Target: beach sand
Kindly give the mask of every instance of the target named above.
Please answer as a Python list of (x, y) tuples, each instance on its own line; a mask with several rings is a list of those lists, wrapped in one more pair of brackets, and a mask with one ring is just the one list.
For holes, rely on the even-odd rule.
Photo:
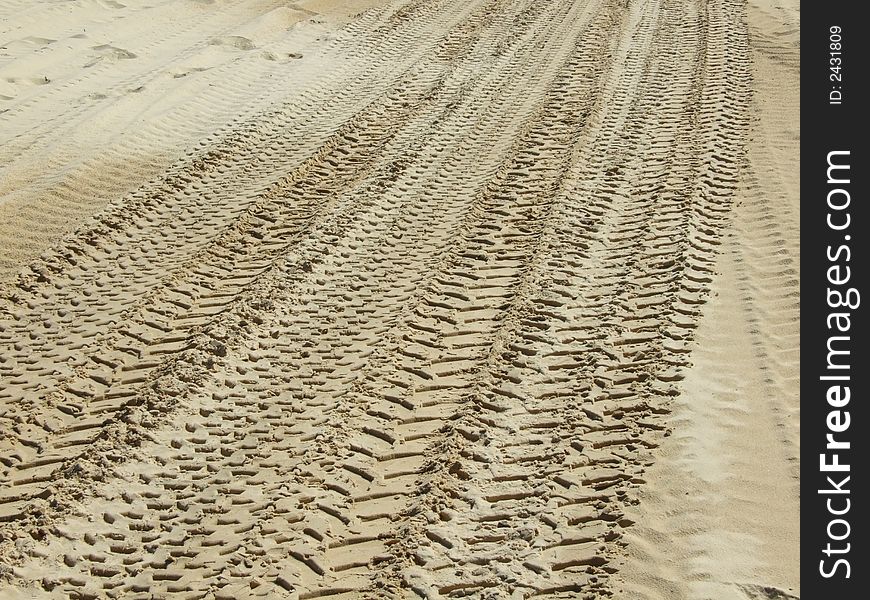
[(587, 598), (741, 600), (799, 597), (799, 428), (799, 8), (795, 0), (374, 1), (80, 0), (53, 4), (0, 0), (0, 598)]

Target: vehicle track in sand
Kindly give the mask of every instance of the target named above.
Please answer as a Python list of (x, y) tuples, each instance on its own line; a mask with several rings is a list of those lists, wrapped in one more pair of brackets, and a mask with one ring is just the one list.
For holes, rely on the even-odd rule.
[(721, 228), (728, 220), (744, 157), (749, 69), (744, 6), (739, 0), (590, 1), (410, 1), (368, 11), (340, 33), (347, 61), (261, 114), (205, 141), (198, 152), (112, 204), (5, 288), (0, 325), (0, 486), (0, 559), (7, 563), (7, 589), (29, 587), (57, 597), (304, 598), (460, 597), (507, 598), (607, 597), (629, 519), (623, 515), (666, 428), (662, 420), (689, 360), (690, 342), (711, 282)]
[(766, 597), (800, 597), (799, 551), (800, 455), (800, 317), (800, 236), (799, 101), (793, 91), (800, 88), (799, 33), (799, 3), (794, 0), (753, 0), (748, 3), (749, 44), (753, 73), (748, 168), (743, 169), (730, 226), (724, 231), (714, 291), (696, 331), (692, 362), (668, 417), (673, 433), (657, 451), (656, 464), (646, 472), (647, 484), (637, 491), (639, 502), (629, 514), (638, 524), (626, 533), (627, 556), (615, 583), (619, 596), (641, 600), (745, 600)]

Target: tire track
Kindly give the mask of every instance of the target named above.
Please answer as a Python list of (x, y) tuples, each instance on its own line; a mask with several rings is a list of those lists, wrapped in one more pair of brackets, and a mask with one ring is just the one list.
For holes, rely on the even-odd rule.
[[(183, 331), (174, 330), (164, 337), (164, 331), (172, 321), (172, 311), (178, 312), (177, 308), (166, 306), (155, 309), (154, 305), (160, 298), (152, 295), (144, 300), (145, 308), (141, 309), (138, 318), (135, 313), (126, 313), (124, 320), (140, 323), (139, 332), (126, 330), (115, 336), (119, 341), (115, 351), (100, 351), (93, 355), (100, 368), (105, 371), (107, 366), (110, 373), (114, 370), (115, 375), (122, 375), (118, 386), (122, 389), (111, 391), (104, 389), (94, 391), (94, 385), (111, 378), (109, 374), (88, 372), (82, 379), (86, 385), (67, 384), (66, 388), (70, 396), (85, 396), (89, 399), (95, 399), (94, 413), (102, 414), (107, 411), (114, 412), (124, 404), (119, 399), (135, 397), (135, 391), (140, 380), (148, 378), (140, 371), (157, 369), (159, 362), (153, 355), (147, 355), (140, 362), (142, 367), (137, 366), (136, 361), (130, 364), (131, 355), (135, 358), (139, 356), (143, 346), (154, 346), (158, 352), (162, 352), (165, 346), (185, 346)], [(49, 478), (57, 461), (63, 457), (59, 452), (52, 460), (44, 456), (44, 449), (40, 447), (41, 443), (33, 439), (34, 427), (26, 427), (24, 432), (20, 432), (24, 443), (18, 445), (18, 451), (22, 452), (24, 446), (35, 447), (42, 456), (35, 464), (25, 461), (11, 469), (13, 472), (22, 468), (26, 470), (39, 467), (43, 470), (40, 480), (33, 482), (37, 488), (36, 493), (40, 493), (45, 486), (45, 480)], [(203, 258), (211, 258), (213, 262), (223, 260), (221, 252), (234, 245), (238, 240), (229, 239), (219, 236), (219, 241), (213, 245), (217, 248), (203, 252), (192, 260), (188, 270), (195, 275), (203, 275), (196, 272), (196, 268), (217, 270), (217, 277), (222, 276), (228, 270), (215, 264), (209, 265), (201, 265)], [(170, 278), (170, 284), (167, 288), (165, 300), (189, 312), (196, 307), (183, 306), (197, 296), (196, 286), (186, 286), (175, 277)], [(95, 435), (92, 430), (103, 425), (97, 417), (89, 420), (86, 434), (81, 433), (83, 425), (77, 421), (67, 427), (82, 445)], [(339, 165), (339, 158), (352, 164), (354, 156), (345, 156), (349, 153), (336, 144), (340, 153), (331, 158), (327, 157), (323, 162)], [(24, 417), (17, 415), (16, 420), (30, 422), (36, 421), (40, 425), (46, 425), (44, 416), (25, 413)], [(44, 427), (43, 438), (56, 435), (57, 427)], [(250, 227), (250, 219), (239, 217), (242, 231)], [(75, 406), (73, 417), (87, 416), (80, 406)], [(251, 214), (262, 213), (266, 207), (257, 205)], [(207, 300), (222, 295), (209, 290)], [(292, 185), (294, 177), (285, 179), (284, 185)], [(325, 176), (331, 178), (335, 173), (328, 169)], [(203, 284), (197, 284), (202, 288), (209, 288), (208, 280)], [(242, 287), (242, 283), (250, 285), (246, 280), (234, 286), (238, 289)], [(405, 100), (397, 99), (394, 104), (406, 104)], [(228, 303), (231, 298), (225, 297), (222, 303)], [(119, 365), (113, 364), (116, 361), (129, 364)], [(391, 114), (388, 119), (395, 119), (396, 114)], [(12, 495), (13, 500), (21, 494), (16, 493)], [(265, 193), (267, 199), (274, 193)], [(125, 353), (118, 360), (119, 352)], [(68, 405), (64, 404), (62, 408), (69, 409)], [(133, 373), (129, 376), (125, 375), (128, 371)], [(64, 417), (59, 412), (56, 417)], [(30, 385), (23, 381), (21, 385)], [(315, 179), (314, 188), (318, 185)], [(170, 341), (163, 341), (168, 337)], [(261, 242), (263, 236), (259, 235)], [(262, 246), (268, 245), (262, 242)], [(40, 410), (46, 408), (41, 406)]]
[[(5, 306), (3, 415), (13, 434), (3, 440), (0, 554), (13, 563), (9, 580), (62, 597), (135, 597), (452, 598), (609, 597), (631, 520), (626, 514), (667, 425), (661, 420), (678, 388), (735, 190), (747, 123), (748, 61), (742, 3), (687, 0), (571, 2), (413, 3), (368, 16), (347, 28), (361, 57), (376, 57), (369, 69), (354, 73), (355, 60), (301, 95), (304, 111), (289, 101), (254, 122), (242, 124), (104, 214), (99, 222), (19, 279)], [(329, 118), (309, 118), (320, 99)], [(305, 143), (286, 143), (301, 130)]]
[[(186, 254), (201, 251), (215, 228), (221, 229), (238, 219), (244, 207), (236, 202), (236, 193), (253, 198), (281, 176), (275, 176), (276, 166), (287, 159), (282, 152), (287, 144), (281, 141), (266, 148), (267, 162), (253, 149), (264, 146), (269, 133), (253, 125), (228, 137), (217, 148), (211, 147), (181, 169), (133, 195), (134, 202), (128, 202), (103, 217), (97, 226), (81, 233), (69, 246), (42, 265), (36, 266), (32, 275), (19, 278), (19, 292), (12, 292), (11, 319), (24, 322), (11, 328), (21, 333), (52, 317), (45, 312), (71, 301), (80, 304), (82, 295), (93, 298), (94, 310), (108, 312), (110, 321), (130, 315), (128, 307), (121, 305), (105, 310), (100, 288), (112, 287), (122, 303), (134, 304), (147, 287), (159, 285), (162, 278), (177, 276), (177, 264), (189, 259)], [(116, 248), (143, 241), (147, 244), (155, 237), (165, 237), (170, 245), (160, 248), (162, 256), (147, 252), (124, 265), (123, 269), (108, 270), (109, 279), (95, 283), (81, 271), (99, 270), (101, 259), (100, 252), (92, 252), (87, 246), (93, 246), (108, 254), (119, 252)], [(181, 224), (184, 236), (155, 235), (154, 231), (164, 227), (171, 222), (176, 229)], [(334, 125), (316, 137), (323, 143), (329, 143), (324, 135), (334, 135)], [(306, 149), (291, 148), (300, 163), (304, 161)], [(276, 111), (270, 119), (274, 121), (285, 120), (287, 111)], [(56, 289), (48, 292), (48, 298), (41, 284), (50, 281)], [(68, 339), (70, 331), (61, 331), (54, 337)], [(32, 292), (34, 284), (43, 289), (40, 295)], [(159, 263), (169, 276), (155, 269), (155, 263)], [(76, 309), (87, 316), (89, 306)], [(38, 306), (25, 306), (23, 314), (19, 307), (31, 302)], [(292, 178), (284, 178), (284, 185), (292, 185)], [(23, 354), (30, 356), (34, 349), (28, 348)], [(239, 179), (249, 182), (243, 187), (239, 185)], [(68, 263), (75, 267), (69, 273)], [(61, 275), (60, 282), (53, 272)], [(405, 79), (413, 80), (413, 73)]]
[[(643, 500), (629, 516), (639, 524), (626, 534), (630, 552), (618, 578), (624, 594), (643, 599), (662, 598), (755, 597), (762, 589), (787, 597), (800, 596), (798, 565), (799, 531), (795, 517), (799, 511), (799, 296), (798, 157), (798, 101), (786, 90), (795, 90), (799, 79), (796, 38), (791, 34), (798, 3), (749, 3), (747, 16), (749, 49), (752, 58), (751, 131), (731, 226), (726, 231), (717, 264), (716, 296), (704, 307), (689, 368), (669, 420), (675, 434), (662, 445), (661, 455), (649, 473), (649, 484), (638, 493)], [(773, 4), (778, 11), (787, 5), (789, 13), (771, 18)]]
[[(200, 143), (200, 147), (219, 145), (222, 138), (237, 135), (240, 128), (252, 129), (253, 116), (269, 106), (262, 118), (280, 118), (280, 129), (269, 131), (272, 139), (310, 140), (310, 144), (301, 144), (302, 156), (294, 160), (301, 161), (328, 135), (364, 106), (386, 91), (406, 69), (422, 56), (447, 28), (469, 10), (469, 5), (431, 6), (420, 19), (391, 32), (392, 43), (384, 46), (372, 38), (372, 28), (379, 28), (380, 19), (377, 11), (366, 15), (351, 25), (322, 50), (324, 61), (336, 66), (324, 73), (297, 70), (300, 87), (289, 94), (280, 86), (266, 86), (263, 92), (252, 97), (251, 89), (260, 89), (267, 75), (285, 72), (281, 65), (265, 70), (236, 68), (227, 80), (214, 87), (202, 90), (203, 102), (190, 102), (165, 115), (154, 116), (148, 126), (131, 132), (128, 138), (82, 164), (75, 158), (81, 153), (78, 147), (67, 149), (44, 165), (48, 174), (33, 187), (31, 172), (26, 169), (10, 192), (3, 208), (11, 222), (22, 222), (28, 225), (25, 235), (11, 231), (3, 236), (3, 245), (10, 248), (9, 270), (18, 266), (20, 256), (33, 257), (32, 248), (69, 221), (98, 208), (111, 197), (128, 191), (130, 162), (143, 175), (157, 174), (156, 169), (165, 159), (161, 144), (190, 135), (214, 132)], [(171, 170), (188, 168), (199, 152), (181, 158)], [(304, 118), (320, 110), (333, 117), (328, 120)], [(214, 121), (227, 121), (233, 113), (239, 116), (215, 132)], [(106, 177), (105, 161), (116, 166), (113, 177)], [(258, 112), (239, 111), (238, 104), (257, 106)], [(249, 148), (245, 158), (256, 161), (259, 154)], [(186, 50), (185, 56), (203, 46), (196, 44)], [(46, 210), (43, 195), (50, 197), (50, 210)], [(34, 202), (19, 202), (29, 196), (37, 196)], [(130, 198), (124, 197), (117, 205), (125, 205)], [(259, 135), (259, 144), (270, 136)], [(139, 85), (142, 81), (135, 79), (130, 85)]]
[[(41, 495), (58, 464), (69, 459), (69, 447), (87, 445), (100, 436), (109, 414), (122, 410), (129, 398), (135, 400), (143, 382), (148, 382), (148, 374), (162, 365), (161, 356), (190, 346), (188, 329), (213, 321), (258, 274), (266, 271), (273, 260), (287, 251), (288, 244), (279, 240), (291, 238), (315, 221), (315, 212), (336, 217), (332, 205), (342, 192), (341, 179), (352, 185), (359, 183), (359, 170), (378, 157), (373, 148), (386, 144), (385, 126), (395, 132), (403, 122), (402, 116), (420, 108), (410, 101), (432, 95), (430, 76), (415, 69), (397, 89), (413, 88), (390, 96), (385, 102), (377, 104), (329, 142), (315, 158), (261, 193), (262, 199), (244, 211), (236, 211), (234, 222), (191, 258), (154, 293), (147, 294), (136, 309), (123, 313), (117, 333), (89, 351), (93, 366), (82, 365), (75, 376), (42, 393), (49, 398), (48, 407), (42, 405), (30, 412), (26, 400), (33, 383), (32, 378), (13, 379), (6, 393), (14, 394), (14, 384), (21, 384), (20, 395), (12, 401), (25, 406), (7, 419), (28, 425), (13, 427), (13, 449), (6, 461), (9, 480), (19, 489), (8, 498), (20, 506), (28, 497)], [(355, 211), (359, 207), (346, 202), (338, 213)], [(260, 252), (259, 256), (248, 256), (248, 247)], [(62, 286), (67, 291), (76, 286), (72, 283)], [(20, 486), (30, 486), (25, 494)], [(80, 277), (74, 271), (69, 279)], [(134, 301), (135, 292), (126, 296)], [(282, 212), (281, 202), (289, 206)]]
[[(691, 112), (697, 110), (689, 88), (700, 77), (696, 70), (681, 75), (675, 65), (693, 65), (666, 40), (680, 39), (691, 53), (692, 32), (704, 41), (705, 14), (692, 16), (691, 7), (664, 5), (657, 21), (649, 14), (627, 19), (658, 35), (648, 54), (662, 63), (648, 60), (640, 84), (633, 80), (629, 86), (639, 92), (625, 120), (619, 112), (607, 114), (600, 126), (605, 133), (613, 122), (632, 123), (625, 145), (632, 160), (640, 148), (648, 150), (643, 165), (623, 164), (609, 139), (599, 153), (586, 156), (606, 172), (578, 176), (579, 185), (610, 180), (587, 197), (605, 200), (593, 209), (585, 202), (568, 202), (556, 223), (583, 224), (554, 232), (556, 249), (542, 265), (518, 311), (523, 317), (493, 350), (491, 364), (466, 411), (457, 411), (448, 441), (438, 447), (439, 468), (425, 480), (426, 501), (409, 512), (417, 521), (399, 537), (410, 542), (409, 560), (418, 566), (398, 569), (396, 575), (422, 597), (479, 595), (485, 597), (534, 597), (578, 593), (608, 595), (607, 574), (616, 571), (611, 559), (620, 554), (621, 529), (632, 523), (624, 517), (624, 506), (633, 502), (629, 489), (642, 483), (642, 473), (657, 442), (656, 414), (663, 414), (685, 361), (683, 345), (690, 337), (695, 308), (704, 294), (703, 273), (715, 247), (698, 241), (699, 233), (716, 225), (722, 200), (702, 202), (697, 216), (685, 217), (685, 199), (712, 188), (720, 194), (736, 186), (736, 169), (727, 180), (708, 179), (687, 151), (736, 160), (731, 141), (717, 139), (718, 128), (692, 122)], [(686, 172), (702, 172), (684, 197), (662, 197), (661, 180)], [(721, 75), (707, 62), (703, 44), (694, 67), (715, 82)], [(680, 99), (671, 109), (650, 110), (668, 96)], [(738, 135), (745, 108), (730, 115)], [(746, 85), (739, 70), (733, 83)], [(639, 37), (632, 37), (631, 48), (638, 48)], [(578, 237), (577, 232), (602, 236)], [(667, 80), (657, 70), (668, 69)]]

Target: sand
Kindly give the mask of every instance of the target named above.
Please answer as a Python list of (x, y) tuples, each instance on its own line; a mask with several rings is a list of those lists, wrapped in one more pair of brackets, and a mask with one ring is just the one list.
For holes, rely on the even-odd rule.
[[(312, 73), (327, 67), (329, 38), (336, 26), (375, 2), (247, 0), (164, 0), (125, 2), (94, 0), (37, 3), (11, 0), (0, 6), (0, 248), (0, 280), (8, 280), (24, 265), (114, 201), (156, 177), (176, 161), (187, 159), (282, 99), (293, 86), (306, 84)], [(315, 61), (305, 58), (303, 47), (319, 55)]]
[(749, 41), (755, 86), (752, 110), (754, 117), (748, 141), (748, 167), (744, 171), (731, 226), (725, 231), (712, 298), (703, 308), (690, 368), (669, 419), (673, 435), (663, 445), (632, 517), (639, 524), (627, 535), (629, 559), (619, 575), (626, 580), (621, 595), (639, 599), (705, 599), (736, 600), (799, 597), (799, 462), (800, 452), (799, 401), (799, 104), (799, 15), (797, 2), (751, 1), (748, 7)]
[(799, 597), (798, 553), (798, 7), (792, 0), (640, 1), (397, 0), (392, 2), (175, 0), (30, 3), (8, 0), (0, 10), (0, 598), (617, 598), (740, 599)]

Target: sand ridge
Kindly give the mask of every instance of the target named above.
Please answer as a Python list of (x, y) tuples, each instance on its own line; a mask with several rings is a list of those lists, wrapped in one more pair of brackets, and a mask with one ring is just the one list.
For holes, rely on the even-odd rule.
[[(227, 99), (225, 118), (183, 104), (166, 110), (167, 122), (207, 121), (164, 143), (180, 155), (104, 186), (89, 206), (68, 208), (81, 222), (44, 233), (44, 253), (4, 286), (0, 316), (0, 529), (1, 593), (50, 597), (331, 598), (606, 598), (621, 593), (628, 546), (643, 546), (640, 500), (671, 428), (668, 416), (706, 364), (695, 342), (724, 261), (719, 255), (742, 194), (757, 193), (741, 178), (752, 122), (752, 38), (744, 2), (590, 0), (586, 2), (413, 0), (327, 12), (324, 2), (292, 3), (301, 28), (286, 36), (287, 6), (186, 2), (185, 10), (212, 10), (220, 26), (198, 37), (189, 67), (217, 59), (239, 94)], [(90, 69), (111, 69), (146, 55), (131, 35), (104, 44)], [(288, 59), (256, 58), (287, 84), (263, 86), (241, 114), (233, 103), (252, 95), (241, 78), (261, 51)], [(65, 190), (59, 181), (36, 175), (33, 185)], [(51, 141), (45, 133), (22, 138), (35, 149)], [(10, 266), (24, 252), (9, 242)], [(34, 125), (20, 115), (14, 121), (27, 133)], [(117, 122), (105, 122), (101, 132), (124, 130)], [(159, 123), (154, 107), (145, 122)]]

